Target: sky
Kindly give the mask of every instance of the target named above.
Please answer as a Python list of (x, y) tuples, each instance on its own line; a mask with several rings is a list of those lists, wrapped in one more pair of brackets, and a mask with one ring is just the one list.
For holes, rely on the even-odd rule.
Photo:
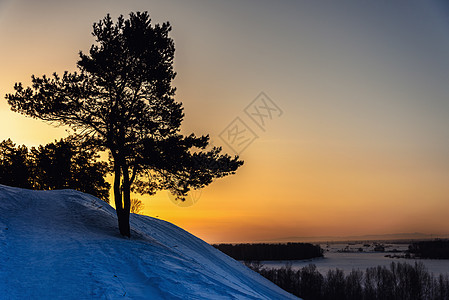
[[(87, 51), (94, 41), (91, 35), (92, 25), (109, 13), (115, 20), (120, 14), (127, 15), (133, 11), (148, 11), (155, 23), (169, 21), (173, 27), (171, 35), (175, 42), (176, 99), (183, 103), (185, 115), (182, 133), (210, 134), (212, 143), (230, 154), (238, 153), (245, 163), (236, 174), (216, 181), (209, 186), (192, 194), (194, 200), (184, 205), (174, 202), (166, 191), (142, 198), (145, 214), (172, 222), (211, 243), (272, 241), (289, 237), (339, 236), (420, 232), (436, 235), (447, 233), (449, 226), (449, 98), (449, 6), (442, 1), (275, 1), (157, 1), (112, 1), (0, 0), (0, 94), (12, 93), (15, 81), (30, 84), (30, 76), (75, 71), (79, 51)], [(10, 138), (16, 143), (31, 146), (47, 143), (67, 135), (67, 128), (58, 128), (11, 112), (6, 100), (0, 100), (0, 140)], [(230, 133), (237, 128), (248, 134), (240, 145)]]

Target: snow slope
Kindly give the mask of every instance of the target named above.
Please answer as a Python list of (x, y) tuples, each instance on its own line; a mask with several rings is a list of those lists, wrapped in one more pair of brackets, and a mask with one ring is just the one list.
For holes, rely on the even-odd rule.
[(115, 211), (106, 203), (90, 195), (71, 190), (49, 191), (32, 191), (0, 185), (0, 299), (7, 299), (150, 299), (297, 299), (246, 267), (199, 239), (171, 223), (141, 215), (131, 215), (132, 239), (123, 238), (118, 234)]

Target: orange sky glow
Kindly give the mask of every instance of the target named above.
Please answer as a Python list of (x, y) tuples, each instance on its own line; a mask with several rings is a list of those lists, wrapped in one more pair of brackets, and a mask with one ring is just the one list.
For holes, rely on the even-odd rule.
[[(0, 94), (12, 93), (15, 81), (30, 84), (30, 76), (74, 71), (79, 50), (87, 51), (94, 41), (90, 33), (93, 24), (110, 12), (113, 17), (133, 11), (148, 10), (155, 23), (171, 21), (176, 49), (175, 61), (177, 100), (184, 104), (185, 119), (182, 133), (210, 134), (213, 144), (221, 146), (226, 153), (235, 154), (234, 149), (227, 145), (221, 134), (237, 116), (259, 137), (239, 154), (246, 164), (235, 175), (220, 179), (196, 194), (193, 206), (181, 207), (172, 201), (165, 190), (153, 196), (142, 196), (144, 214), (170, 221), (209, 242), (239, 242), (272, 241), (293, 237), (342, 236), (415, 232), (437, 235), (449, 233), (449, 129), (449, 65), (448, 6), (442, 1), (411, 1), (406, 4), (350, 1), (299, 2), (286, 0), (277, 2), (263, 1), (126, 1), (60, 1), (2, 0), (0, 6)], [(4, 99), (0, 104), (0, 140), (10, 138), (16, 143), (34, 147), (68, 135), (66, 128), (56, 128), (37, 120), (33, 120), (10, 111)], [(283, 112), (272, 116), (262, 129), (245, 113), (245, 109), (263, 91)]]

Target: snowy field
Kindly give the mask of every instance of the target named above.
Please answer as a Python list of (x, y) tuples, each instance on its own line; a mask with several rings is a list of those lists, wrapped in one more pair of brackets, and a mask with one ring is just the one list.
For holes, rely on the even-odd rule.
[(232, 259), (198, 238), (170, 223), (150, 217), (131, 214), (132, 239), (123, 238), (118, 233), (115, 210), (106, 203), (92, 196), (71, 190), (51, 191), (33, 191), (8, 187), (0, 185), (0, 299), (223, 299), (298, 299), (238, 262)]
[[(375, 267), (379, 265), (388, 267), (393, 262), (405, 262), (412, 265), (416, 262), (421, 262), (427, 267), (428, 271), (435, 275), (444, 274), (449, 274), (449, 260), (420, 259), (390, 258), (384, 255), (404, 255), (404, 253), (378, 252), (374, 252), (372, 246), (366, 247), (362, 244), (355, 244), (351, 245), (345, 244), (333, 244), (328, 247), (325, 244), (320, 246), (325, 249), (324, 258), (319, 258), (310, 260), (292, 261), (261, 261), (263, 265), (270, 268), (279, 268), (286, 265), (287, 263), (291, 263), (293, 269), (298, 269), (310, 264), (315, 264), (318, 270), (324, 275), (330, 269), (341, 269), (347, 274), (353, 269), (359, 269), (364, 271), (369, 267)], [(385, 250), (390, 251), (394, 249), (401, 251), (408, 249), (408, 244), (385, 244)], [(349, 252), (340, 252), (348, 247)], [(358, 252), (359, 247), (365, 250), (362, 252)]]

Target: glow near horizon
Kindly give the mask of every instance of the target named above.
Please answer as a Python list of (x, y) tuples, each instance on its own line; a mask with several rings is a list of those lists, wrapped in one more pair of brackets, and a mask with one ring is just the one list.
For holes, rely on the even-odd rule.
[[(183, 102), (186, 116), (182, 132), (210, 133), (214, 143), (223, 145), (226, 152), (233, 154), (219, 139), (218, 134), (237, 116), (244, 116), (243, 109), (263, 90), (284, 110), (283, 116), (269, 123), (265, 132), (253, 128), (260, 137), (240, 155), (246, 162), (236, 175), (218, 180), (203, 190), (199, 203), (187, 208), (179, 208), (170, 201), (165, 192), (145, 198), (146, 213), (173, 222), (210, 242), (259, 241), (291, 236), (341, 235), (407, 232), (444, 233), (449, 224), (446, 214), (449, 209), (449, 131), (449, 87), (447, 80), (449, 73), (448, 8), (440, 1), (397, 3), (359, 3), (355, 1), (309, 3), (254, 1), (221, 3), (206, 1), (181, 2), (177, 1), (97, 1), (93, 6), (86, 1), (67, 3), (49, 0), (38, 2), (18, 0), (0, 3), (0, 41), (0, 93), (12, 92), (15, 81), (29, 84), (31, 74), (39, 75), (74, 70), (78, 51), (86, 51), (93, 42), (90, 32), (92, 24), (110, 12), (113, 17), (139, 10), (148, 10), (155, 22), (170, 21), (173, 27), (172, 35), (176, 44), (177, 100)], [(6, 101), (0, 101), (0, 140), (10, 138), (17, 143), (31, 146), (48, 142), (66, 135), (64, 131), (10, 112)]]

